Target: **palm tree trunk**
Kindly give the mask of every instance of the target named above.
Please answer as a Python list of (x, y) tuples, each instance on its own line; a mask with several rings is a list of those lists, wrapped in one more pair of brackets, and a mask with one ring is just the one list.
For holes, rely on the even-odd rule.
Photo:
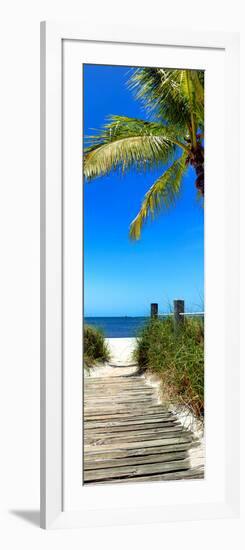
[(198, 165), (195, 169), (197, 177), (195, 181), (195, 183), (196, 187), (203, 197), (204, 195), (204, 166), (202, 165)]
[(197, 178), (196, 177), (195, 183), (196, 187), (202, 196), (204, 196), (204, 149), (203, 147), (199, 142), (194, 153), (193, 165), (195, 169)]

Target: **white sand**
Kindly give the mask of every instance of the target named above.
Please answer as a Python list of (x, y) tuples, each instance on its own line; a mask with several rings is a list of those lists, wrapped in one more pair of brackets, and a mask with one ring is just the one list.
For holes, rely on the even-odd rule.
[(128, 365), (135, 365), (135, 362), (133, 358), (133, 353), (135, 346), (136, 339), (132, 337), (133, 338), (127, 337), (129, 338), (106, 338), (106, 342), (109, 348), (111, 356), (109, 363), (112, 365), (118, 366), (123, 365), (123, 366)]
[(138, 367), (135, 363), (133, 356), (133, 352), (135, 348), (135, 338), (106, 338), (106, 342), (109, 348), (110, 354), (110, 358), (109, 362), (103, 365), (97, 365), (94, 369), (90, 369), (89, 375), (93, 377), (118, 376), (132, 374), (138, 370)]

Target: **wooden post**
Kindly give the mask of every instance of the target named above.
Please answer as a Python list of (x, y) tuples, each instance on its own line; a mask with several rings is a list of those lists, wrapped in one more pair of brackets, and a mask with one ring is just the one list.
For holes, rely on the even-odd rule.
[(158, 316), (158, 304), (156, 303), (151, 303), (151, 318), (157, 318)]
[(174, 323), (176, 328), (180, 326), (184, 321), (184, 316), (183, 314), (185, 310), (184, 305), (184, 300), (174, 300)]

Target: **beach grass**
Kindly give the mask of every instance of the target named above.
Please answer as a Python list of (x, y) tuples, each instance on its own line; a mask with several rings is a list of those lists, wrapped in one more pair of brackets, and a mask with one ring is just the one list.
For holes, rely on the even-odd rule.
[(139, 334), (136, 344), (135, 357), (142, 371), (149, 371), (157, 374), (161, 381), (161, 385), (163, 393), (165, 399), (174, 404), (180, 404), (189, 408), (195, 416), (202, 418), (204, 414), (204, 322), (203, 318), (186, 318), (177, 331), (172, 317), (170, 316), (164, 319), (151, 319)]
[(108, 361), (110, 357), (109, 349), (105, 340), (103, 332), (100, 328), (92, 327), (88, 325), (84, 325), (84, 365), (87, 369), (92, 367), (96, 365), (96, 363), (102, 363)]

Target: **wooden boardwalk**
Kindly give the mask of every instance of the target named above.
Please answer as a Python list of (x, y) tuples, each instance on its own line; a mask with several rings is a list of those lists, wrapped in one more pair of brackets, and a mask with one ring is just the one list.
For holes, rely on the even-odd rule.
[(190, 430), (184, 428), (177, 418), (167, 407), (158, 403), (157, 390), (147, 385), (145, 379), (136, 373), (128, 374), (130, 369), (121, 367), (116, 369), (117, 375), (113, 376), (86, 377), (84, 386), (84, 483), (121, 483), (131, 481), (143, 481), (189, 479), (203, 478), (203, 468), (190, 466), (189, 450), (197, 444)]
[(121, 367), (120, 375), (114, 376), (86, 377), (84, 387), (84, 483), (88, 484), (167, 480), (203, 478), (203, 468), (190, 466), (189, 450), (196, 445), (192, 432), (183, 427), (176, 416), (164, 404), (158, 404), (157, 390), (147, 384), (144, 378), (136, 373), (123, 375), (124, 371), (128, 374), (128, 369)]

